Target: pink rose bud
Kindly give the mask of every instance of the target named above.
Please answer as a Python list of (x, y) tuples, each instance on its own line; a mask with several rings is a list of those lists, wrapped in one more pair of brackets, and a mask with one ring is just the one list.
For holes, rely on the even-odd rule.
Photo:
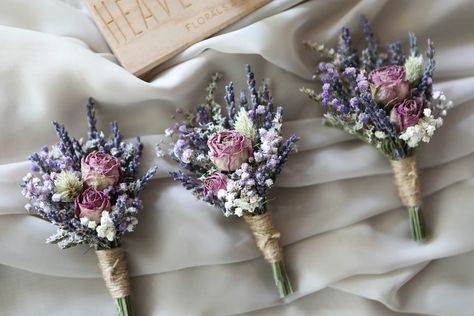
[(211, 192), (216, 194), (219, 190), (224, 189), (225, 191), (227, 184), (227, 178), (224, 174), (220, 173), (215, 173), (205, 179), (203, 184), (204, 188), (204, 195), (206, 195)]
[(379, 103), (386, 104), (390, 102), (403, 100), (407, 95), (409, 91), (409, 82), (406, 77), (404, 66), (392, 65), (389, 66), (378, 68), (370, 72), (368, 76), (371, 83), (372, 91), (374, 100)]
[(94, 151), (81, 160), (81, 169), (82, 177), (88, 186), (96, 189), (101, 190), (110, 185), (116, 184), (120, 177), (120, 163), (117, 158), (102, 152)]
[(91, 221), (100, 222), (100, 218), (103, 211), (110, 211), (111, 207), (109, 196), (103, 192), (90, 187), (83, 191), (80, 195), (76, 197), (75, 202), (75, 210), (76, 214), (79, 218), (84, 217), (88, 218)]
[(219, 169), (223, 171), (234, 171), (239, 168), (242, 163), (246, 161), (253, 152), (251, 141), (243, 135), (236, 131), (223, 131), (212, 134), (208, 140), (209, 154), (212, 160), (217, 167)]
[(417, 102), (416, 100), (411, 99), (407, 99), (401, 102), (400, 102), (393, 107), (390, 113), (390, 122), (396, 126), (400, 132), (404, 131), (409, 127), (415, 125), (418, 121), (423, 111), (423, 105), (422, 101)]

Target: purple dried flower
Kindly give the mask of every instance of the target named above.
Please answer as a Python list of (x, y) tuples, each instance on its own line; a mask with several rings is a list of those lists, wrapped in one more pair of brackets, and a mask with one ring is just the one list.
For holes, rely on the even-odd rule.
[(350, 106), (353, 108), (358, 108), (359, 104), (359, 99), (356, 97), (354, 97), (350, 99)]

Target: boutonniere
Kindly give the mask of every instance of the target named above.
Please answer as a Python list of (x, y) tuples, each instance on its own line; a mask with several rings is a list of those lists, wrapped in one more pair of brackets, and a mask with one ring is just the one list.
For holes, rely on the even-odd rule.
[(171, 157), (179, 163), (180, 171), (170, 172), (175, 180), (181, 182), (186, 189), (191, 190), (197, 198), (219, 209), (226, 216), (243, 217), (253, 234), (256, 244), (272, 267), (275, 281), (281, 297), (285, 297), (293, 292), (284, 264), (282, 249), (279, 244), (280, 234), (272, 224), (269, 203), (268, 191), (273, 187), (277, 177), (283, 169), (290, 153), (294, 150), (298, 137), (294, 135), (285, 140), (281, 133), (283, 108), (274, 104), (266, 82), (259, 88), (248, 65), (247, 68), (248, 91), (242, 90), (240, 97), (236, 100), (232, 83), (226, 86), (225, 101), (226, 105), (225, 114), (222, 108), (213, 98), (219, 75), (215, 75), (207, 90), (206, 102), (198, 106), (195, 111), (183, 112), (184, 120), (176, 123), (173, 127), (166, 130), (166, 134), (173, 138)]
[(354, 47), (348, 28), (343, 27), (338, 45), (335, 49), (329, 49), (318, 43), (306, 43), (309, 47), (319, 53), (323, 60), (314, 76), (322, 82), (322, 89), (319, 93), (303, 87), (302, 91), (319, 104), (325, 112), (324, 117), (327, 125), (339, 128), (375, 147), (389, 159), (394, 173), (395, 181), (402, 203), (408, 209), (412, 239), (420, 242), (427, 236), (421, 210), (422, 202), (420, 182), (416, 162), (416, 150), (423, 142), (428, 143), (436, 130), (441, 127), (446, 111), (452, 104), (441, 91), (433, 91), (433, 73), (435, 68), (434, 43), (428, 38), (425, 56), (420, 53), (415, 35), (409, 32), (410, 47), (407, 53), (403, 51), (400, 42), (391, 43), (384, 47), (378, 44), (366, 19), (362, 16), (361, 20), (365, 38), (365, 45), (360, 52)]
[(156, 171), (153, 167), (142, 177), (138, 179), (137, 174), (143, 147), (139, 139), (134, 143), (123, 141), (116, 121), (111, 124), (112, 136), (108, 140), (103, 132), (96, 130), (95, 107), (91, 99), (87, 106), (87, 115), (89, 128), (87, 141), (69, 136), (64, 126), (53, 121), (60, 142), (50, 147), (44, 145), (39, 152), (32, 154), (29, 158), (32, 163), (32, 172), (27, 174), (21, 183), (22, 193), (30, 202), (24, 207), (31, 213), (53, 224), (57, 228), (57, 232), (46, 240), (49, 243), (56, 244), (63, 250), (83, 243), (95, 249), (106, 285), (115, 301), (120, 315), (134, 315), (130, 300), (130, 288), (126, 258), (119, 241), (124, 234), (133, 231), (137, 224), (137, 213), (143, 207), (139, 195)]

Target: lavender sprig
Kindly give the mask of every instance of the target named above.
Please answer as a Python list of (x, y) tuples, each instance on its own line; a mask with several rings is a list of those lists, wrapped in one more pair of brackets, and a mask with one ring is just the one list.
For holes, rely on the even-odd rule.
[(250, 65), (246, 65), (247, 79), (247, 83), (250, 94), (250, 103), (252, 107), (246, 109), (249, 110), (255, 111), (257, 107), (261, 104), (257, 86), (256, 87), (256, 82), (254, 77), (254, 73), (251, 70), (251, 69)]
[(406, 59), (406, 57), (402, 50), (401, 43), (398, 41), (391, 43), (387, 45), (387, 49), (388, 53), (390, 56), (390, 63), (393, 65), (403, 65)]
[(372, 69), (380, 66), (383, 62), (379, 56), (378, 45), (374, 35), (368, 21), (366, 17), (362, 16), (360, 18), (366, 42), (367, 48), (362, 51), (362, 63), (365, 69)]
[(427, 45), (426, 56), (428, 59), (425, 64), (423, 75), (420, 83), (417, 89), (418, 93), (428, 99), (432, 98), (432, 87), (433, 79), (432, 79), (436, 64), (434, 59), (435, 51), (434, 44), (432, 40), (428, 38)]
[(419, 56), (419, 52), (417, 44), (417, 39), (415, 33), (411, 32), (409, 32), (408, 35), (409, 35), (409, 39), (410, 51), (411, 55), (416, 56), (414, 57)]
[(157, 169), (157, 167), (152, 167), (154, 168), (149, 169), (145, 175), (136, 181), (135, 188), (135, 195), (138, 196), (145, 188), (145, 187), (156, 173)]
[(349, 31), (348, 27), (342, 27), (341, 34), (339, 44), (337, 48), (337, 52), (340, 58), (340, 63), (342, 68), (353, 67), (358, 68), (359, 64), (359, 57), (357, 51), (352, 44), (352, 38)]
[(81, 158), (77, 155), (75, 150), (74, 147), (73, 142), (70, 138), (64, 126), (56, 122), (51, 123), (53, 124), (56, 130), (58, 137), (60, 141), (59, 144), (59, 148), (64, 156), (69, 158), (73, 160), (74, 164), (75, 167), (79, 167)]
[(89, 140), (96, 139), (98, 133), (96, 128), (95, 107), (95, 101), (91, 98), (89, 98), (87, 105), (87, 113), (88, 133), (88, 138)]

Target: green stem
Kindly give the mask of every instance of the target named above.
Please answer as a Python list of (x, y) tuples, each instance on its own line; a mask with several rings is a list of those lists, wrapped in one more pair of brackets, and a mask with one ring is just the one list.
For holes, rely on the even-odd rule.
[(119, 316), (133, 316), (135, 315), (133, 309), (131, 301), (130, 296), (125, 296), (127, 297), (120, 298), (116, 298), (115, 301), (116, 306), (119, 313)]
[(279, 291), (280, 297), (281, 298), (283, 298), (293, 293), (293, 289), (285, 268), (284, 262), (282, 261), (277, 261), (279, 262), (275, 262), (271, 263), (275, 283)]
[(412, 239), (418, 242), (422, 242), (426, 237), (425, 225), (423, 215), (420, 206), (415, 206), (413, 207), (408, 207), (409, 216), (410, 220), (410, 229), (412, 237)]

